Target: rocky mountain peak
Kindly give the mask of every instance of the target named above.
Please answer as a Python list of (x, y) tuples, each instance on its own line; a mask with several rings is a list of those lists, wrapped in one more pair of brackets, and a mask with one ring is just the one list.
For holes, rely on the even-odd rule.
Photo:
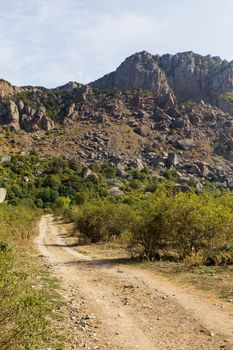
[(169, 85), (166, 76), (164, 72), (161, 68), (158, 63), (157, 56), (154, 56), (146, 51), (142, 51), (133, 55), (129, 57), (118, 67), (116, 71), (106, 75), (102, 78), (90, 84), (92, 86), (97, 88), (101, 88), (108, 89), (117, 88), (121, 90), (147, 90), (151, 91), (158, 96), (161, 101), (166, 102), (169, 100), (169, 102), (174, 101), (174, 96), (172, 90)]
[(174, 55), (168, 54), (160, 56), (151, 54), (146, 51), (142, 51), (129, 57), (113, 72), (91, 83), (93, 87), (109, 89), (116, 88), (123, 90), (146, 90), (151, 91), (163, 98), (168, 94), (180, 102), (190, 100), (197, 102), (203, 101), (225, 108), (227, 112), (233, 112), (233, 106), (230, 100), (226, 101), (226, 96), (233, 95), (233, 64), (219, 57), (203, 56), (190, 51), (178, 53)]

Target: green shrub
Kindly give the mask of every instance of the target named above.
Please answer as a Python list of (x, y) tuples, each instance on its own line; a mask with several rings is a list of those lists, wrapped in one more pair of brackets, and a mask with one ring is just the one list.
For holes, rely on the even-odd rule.
[(232, 238), (233, 214), (228, 208), (209, 195), (204, 195), (200, 196), (193, 194), (181, 193), (174, 196), (170, 196), (164, 192), (160, 192), (159, 196), (153, 195), (145, 203), (138, 206), (139, 218), (138, 224), (134, 229), (132, 237), (132, 242), (141, 254), (151, 260), (163, 254), (167, 254), (167, 250), (173, 251), (183, 259), (194, 254), (207, 252), (222, 245), (226, 242), (230, 242)]
[(78, 229), (89, 238), (91, 242), (98, 242), (102, 240), (107, 241), (113, 236), (118, 236), (126, 230), (129, 231), (134, 223), (134, 216), (132, 211), (129, 206), (122, 204), (100, 204), (99, 206), (95, 205), (84, 205), (76, 214), (75, 222)]
[(187, 255), (191, 255), (193, 251), (196, 252), (218, 246), (229, 240), (232, 233), (233, 221), (233, 216), (227, 208), (223, 206), (207, 195), (199, 196), (192, 194), (179, 193), (176, 197), (170, 199), (169, 206), (166, 217), (166, 221), (168, 226), (169, 238), (180, 252), (181, 255), (184, 259)]
[(159, 250), (164, 242), (166, 242), (167, 237), (166, 224), (165, 220), (166, 216), (167, 204), (165, 198), (161, 199), (158, 199), (151, 204), (146, 208), (140, 208), (139, 214), (137, 218), (137, 225), (135, 225), (131, 241), (131, 245), (136, 249), (136, 253), (140, 253), (140, 256), (144, 256), (150, 260), (154, 260), (155, 258), (159, 257)]

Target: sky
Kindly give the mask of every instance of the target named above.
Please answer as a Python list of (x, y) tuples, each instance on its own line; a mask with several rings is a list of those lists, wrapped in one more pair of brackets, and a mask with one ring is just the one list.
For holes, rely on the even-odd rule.
[(88, 83), (116, 69), (125, 58), (137, 52), (145, 50), (155, 54), (175, 53), (186, 51), (193, 51), (200, 54), (218, 56), (228, 60), (233, 60), (233, 47), (232, 43), (233, 23), (233, 0), (0, 0), (0, 78), (7, 80), (16, 85), (36, 85), (48, 87), (55, 87), (73, 81)]

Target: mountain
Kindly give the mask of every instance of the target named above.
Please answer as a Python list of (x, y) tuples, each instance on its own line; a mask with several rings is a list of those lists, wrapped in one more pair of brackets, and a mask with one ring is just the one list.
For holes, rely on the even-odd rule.
[(141, 170), (145, 165), (158, 174), (169, 168), (174, 169), (183, 177), (215, 182), (220, 188), (233, 187), (233, 63), (224, 61), (217, 57), (201, 56), (191, 52), (179, 53), (175, 55), (152, 55), (144, 51), (128, 57), (115, 71), (88, 85), (72, 82), (54, 89), (28, 86), (24, 87), (16, 87), (5, 81), (0, 79), (0, 150), (2, 154), (38, 152), (41, 156), (63, 156), (77, 159), (85, 165), (95, 162), (112, 162), (122, 169), (129, 166)]
[(92, 86), (97, 88), (106, 89), (117, 88), (121, 90), (149, 90), (163, 98), (168, 94), (173, 97), (179, 102), (190, 100), (198, 102), (203, 101), (219, 106), (228, 112), (233, 112), (233, 107), (231, 102), (233, 98), (233, 62), (222, 60), (219, 57), (203, 56), (190, 52), (178, 53), (174, 55), (167, 54), (162, 56), (156, 55), (152, 55), (144, 50), (143, 52), (134, 54), (128, 58), (119, 66), (115, 72), (110, 73), (90, 84)]

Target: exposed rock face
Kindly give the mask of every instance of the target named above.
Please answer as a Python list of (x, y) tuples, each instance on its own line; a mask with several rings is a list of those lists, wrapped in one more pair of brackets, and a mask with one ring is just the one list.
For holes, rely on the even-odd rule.
[(204, 56), (199, 55), (189, 52), (179, 53), (175, 55), (162, 55), (164, 56), (152, 55), (144, 51), (126, 59), (115, 72), (109, 74), (91, 84), (94, 87), (111, 89), (112, 88), (118, 88), (122, 90), (148, 90), (160, 95), (161, 99), (166, 97), (173, 102), (175, 97), (179, 101), (191, 100), (200, 102), (202, 100), (215, 104), (219, 104), (219, 96), (224, 93), (229, 92), (233, 92), (233, 62), (223, 61), (218, 57)]
[(158, 58), (161, 66), (165, 72), (168, 79), (169, 84), (172, 88), (178, 100), (198, 100), (202, 99), (207, 100), (208, 71), (205, 67), (205, 58), (201, 56), (193, 54), (192, 52), (186, 52), (173, 55), (165, 55)]
[(20, 128), (19, 123), (19, 112), (17, 107), (14, 101), (7, 101), (0, 104), (0, 125), (4, 125), (12, 127), (15, 131), (19, 129)]
[(0, 126), (6, 126), (10, 128), (15, 131), (19, 130), (21, 128), (28, 132), (32, 132), (38, 130), (42, 130), (47, 131), (51, 130), (54, 126), (54, 122), (46, 115), (46, 110), (44, 106), (40, 105), (38, 106), (37, 110), (28, 106), (25, 107), (23, 102), (21, 100), (17, 101), (17, 105), (13, 100), (7, 100), (3, 99), (0, 103)]
[(174, 96), (172, 91), (167, 81), (166, 76), (164, 72), (160, 67), (158, 61), (150, 54), (145, 51), (131, 56), (124, 61), (115, 72), (109, 74), (91, 84), (94, 87), (110, 89), (114, 88), (118, 88), (122, 90), (149, 90), (158, 95), (164, 104), (166, 102), (174, 103)]

